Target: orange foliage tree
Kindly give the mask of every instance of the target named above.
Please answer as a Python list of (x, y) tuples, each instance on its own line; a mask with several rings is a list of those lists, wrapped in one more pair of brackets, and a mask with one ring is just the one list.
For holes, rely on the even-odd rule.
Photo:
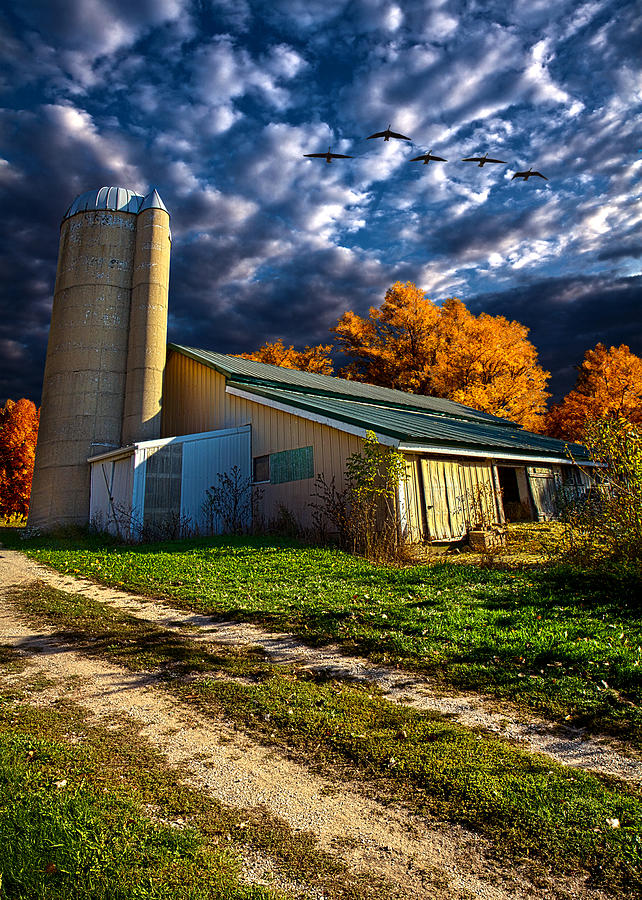
[(293, 346), (285, 347), (282, 340), (278, 339), (274, 342), (267, 342), (254, 352), (246, 354), (239, 354), (240, 358), (271, 364), (287, 368), (301, 370), (320, 374), (331, 375), (333, 371), (332, 361), (329, 355), (332, 349), (332, 345), (306, 346), (304, 350), (300, 351), (295, 350)]
[(634, 424), (642, 424), (642, 359), (631, 352), (627, 344), (608, 348), (599, 342), (595, 348), (587, 351), (583, 361), (578, 368), (578, 376), (575, 386), (563, 400), (552, 408), (546, 418), (546, 431), (549, 435), (570, 440), (583, 440), (587, 422), (603, 419), (622, 419)]
[(439, 307), (411, 282), (397, 282), (388, 290), (381, 308), (371, 308), (367, 319), (348, 310), (333, 329), (343, 350), (353, 361), (341, 372), (345, 377), (410, 392), (447, 398), (479, 410), (512, 420), (531, 430), (540, 430), (549, 394), (545, 390), (549, 374), (538, 365), (536, 349), (527, 338), (528, 329), (520, 323), (484, 313), (474, 316), (459, 299), (450, 298)]
[(9, 399), (0, 410), (0, 516), (20, 515), (25, 516), (28, 512), (39, 420), (39, 412), (32, 401), (23, 398), (15, 402)]

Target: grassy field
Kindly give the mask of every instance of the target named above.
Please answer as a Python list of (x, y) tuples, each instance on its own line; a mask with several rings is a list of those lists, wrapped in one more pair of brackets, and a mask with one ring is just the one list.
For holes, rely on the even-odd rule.
[(27, 666), (22, 656), (0, 647), (0, 896), (17, 900), (176, 900), (282, 900), (281, 891), (243, 883), (240, 854), (249, 852), (264, 857), (280, 880), (308, 884), (315, 895), (334, 900), (402, 900), (396, 890), (372, 873), (358, 876), (347, 872), (340, 859), (317, 848), (313, 835), (293, 832), (286, 823), (270, 815), (265, 808), (230, 808), (183, 784), (183, 772), (171, 767), (131, 726), (131, 721), (111, 721), (108, 728), (89, 723), (86, 710), (63, 700), (52, 706), (37, 704), (38, 690), (53, 685), (28, 678), (29, 695), (22, 695), (7, 678)]
[[(213, 816), (209, 834), (198, 828), (198, 804), (185, 789), (171, 789), (159, 773), (152, 788), (149, 776), (143, 780), (141, 762), (146, 757), (145, 747), (137, 747), (138, 766), (128, 765), (123, 753), (125, 746), (114, 731), (98, 733), (87, 726), (84, 712), (70, 707), (54, 711), (25, 705), (14, 691), (7, 692), (0, 680), (0, 896), (10, 898), (60, 898), (64, 900), (163, 900), (173, 898), (188, 900), (277, 900), (277, 895), (266, 889), (248, 887), (239, 880), (240, 864), (231, 851), (218, 845), (213, 833), (228, 826), (223, 816)], [(195, 822), (179, 828), (152, 820), (143, 807), (152, 800), (163, 804), (164, 815), (175, 819), (179, 814)], [(5, 648), (0, 657), (0, 673), (10, 673), (21, 665)], [(82, 734), (82, 747), (69, 742), (71, 728), (76, 738)]]
[(634, 747), (642, 748), (642, 627), (638, 585), (626, 579), (532, 563), (533, 552), (508, 566), (487, 569), (465, 563), (462, 558), (406, 568), (380, 567), (332, 549), (306, 547), (271, 538), (218, 538), (153, 545), (124, 546), (87, 536), (19, 542), (13, 541), (32, 557), (65, 572), (161, 598), (219, 618), (256, 622), (273, 629), (294, 631), (310, 643), (338, 642), (348, 650), (427, 673), (445, 689), (473, 689), (516, 702), (558, 720), (625, 737)]
[(14, 589), (11, 599), (31, 620), (55, 625), (58, 634), (80, 652), (114, 661), (133, 671), (155, 671), (161, 685), (208, 716), (230, 718), (256, 739), (288, 749), (309, 765), (367, 782), (368, 790), (405, 803), (438, 820), (448, 820), (476, 830), (490, 839), (498, 857), (523, 863), (528, 860), (554, 871), (589, 875), (593, 883), (623, 896), (634, 896), (642, 887), (642, 798), (636, 790), (516, 749), (501, 738), (480, 734), (434, 714), (421, 713), (383, 700), (375, 690), (316, 678), (291, 666), (273, 665), (255, 650), (207, 646), (112, 609), (96, 601), (39, 584)]

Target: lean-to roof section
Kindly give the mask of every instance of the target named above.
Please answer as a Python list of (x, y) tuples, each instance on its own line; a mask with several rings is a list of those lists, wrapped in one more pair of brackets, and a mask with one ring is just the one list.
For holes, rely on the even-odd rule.
[(262, 400), (311, 414), (388, 436), (410, 451), (415, 448), (419, 452), (428, 447), (434, 450), (465, 452), (469, 451), (475, 455), (500, 456), (504, 453), (514, 456), (534, 457), (583, 462), (587, 461), (586, 450), (583, 446), (528, 432), (518, 428), (499, 428), (494, 425), (462, 420), (409, 409), (397, 409), (336, 397), (307, 396), (300, 392), (289, 391), (282, 388), (246, 384), (229, 380), (228, 387), (232, 393), (241, 392), (250, 399), (253, 395), (258, 402)]

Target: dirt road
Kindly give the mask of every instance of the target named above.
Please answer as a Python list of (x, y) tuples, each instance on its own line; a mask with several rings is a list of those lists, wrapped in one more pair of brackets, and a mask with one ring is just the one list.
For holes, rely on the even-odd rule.
[[(133, 728), (184, 773), (184, 781), (224, 803), (244, 808), (261, 805), (297, 830), (313, 832), (322, 848), (339, 855), (353, 872), (372, 872), (388, 877), (410, 898), (480, 897), (488, 900), (557, 896), (559, 889), (576, 898), (603, 896), (571, 878), (534, 886), (524, 874), (501, 867), (489, 857), (487, 843), (478, 835), (447, 823), (437, 826), (405, 810), (369, 799), (362, 785), (339, 783), (313, 773), (304, 765), (239, 733), (230, 722), (215, 723), (169, 696), (149, 675), (131, 672), (81, 654), (52, 634), (51, 628), (28, 625), (7, 601), (8, 588), (39, 579), (61, 589), (87, 594), (164, 627), (185, 629), (186, 622), (197, 629), (196, 636), (211, 642), (262, 644), (272, 659), (331, 669), (335, 677), (360, 677), (377, 682), (392, 700), (402, 699), (419, 707), (454, 711), (458, 719), (499, 731), (499, 716), (486, 708), (481, 697), (435, 697), (427, 682), (341, 655), (336, 648), (309, 650), (290, 636), (269, 634), (251, 626), (213, 624), (208, 620), (151, 601), (55, 573), (15, 552), (0, 549), (0, 643), (19, 649), (31, 663), (17, 679), (27, 681), (39, 672), (54, 680), (52, 686), (38, 694), (37, 703), (54, 703), (59, 696), (83, 706), (98, 721), (107, 723), (116, 716), (128, 716)], [(561, 739), (545, 722), (514, 722), (522, 742), (562, 759), (636, 780), (640, 778), (640, 763), (615, 752), (612, 745), (574, 735)], [(247, 859), (246, 876), (251, 880), (263, 880), (262, 863)]]

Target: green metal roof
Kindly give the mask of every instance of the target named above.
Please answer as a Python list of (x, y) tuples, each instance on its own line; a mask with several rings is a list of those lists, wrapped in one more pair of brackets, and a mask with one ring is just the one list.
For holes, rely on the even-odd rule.
[(408, 444), (437, 446), (445, 450), (468, 451), (496, 456), (503, 452), (568, 459), (567, 446), (576, 461), (586, 460), (586, 449), (580, 445), (566, 443), (556, 439), (528, 432), (520, 428), (499, 428), (493, 424), (431, 415), (423, 411), (384, 407), (345, 398), (312, 396), (275, 387), (257, 386), (230, 381), (228, 385), (269, 400), (365, 429), (369, 429)]
[(395, 408), (409, 408), (446, 416), (490, 423), (508, 428), (519, 428), (515, 423), (465, 406), (446, 399), (419, 395), (335, 377), (291, 369), (170, 343), (168, 349), (177, 351), (205, 365), (214, 368), (235, 382), (255, 385), (278, 386), (310, 395), (338, 396)]
[(556, 458), (569, 458), (569, 451), (575, 461), (588, 461), (587, 452), (584, 447), (525, 431), (516, 424), (443, 399), (412, 394), (327, 376), (319, 375), (251, 361), (170, 343), (170, 348), (218, 371), (225, 376), (228, 386), (245, 391), (261, 398), (344, 423), (358, 428), (369, 429), (408, 445), (439, 447), (445, 452), (452, 451), (478, 453), (499, 456), (503, 453)]

